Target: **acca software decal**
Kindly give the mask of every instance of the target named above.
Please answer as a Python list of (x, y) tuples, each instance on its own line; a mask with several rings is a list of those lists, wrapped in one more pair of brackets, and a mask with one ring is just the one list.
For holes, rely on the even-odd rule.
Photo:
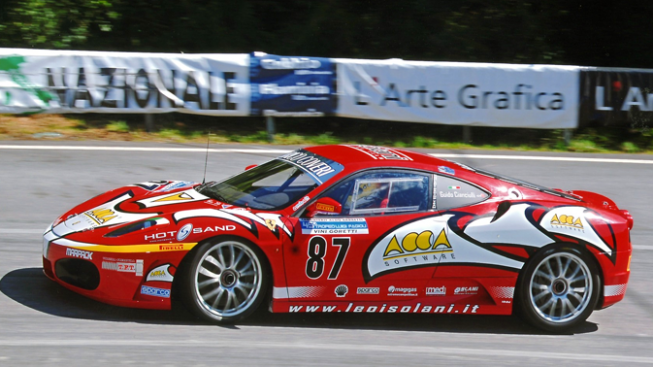
[(261, 53), (253, 53), (250, 57), (251, 115), (276, 116), (299, 116), (303, 117), (320, 116), (334, 113), (337, 103), (335, 85), (336, 70), (335, 65), (328, 58), (308, 57), (291, 57), (272, 55)]

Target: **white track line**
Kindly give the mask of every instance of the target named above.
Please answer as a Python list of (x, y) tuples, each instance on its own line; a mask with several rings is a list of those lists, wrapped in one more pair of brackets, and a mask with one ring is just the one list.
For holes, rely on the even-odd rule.
[(494, 159), (517, 160), (528, 160), (551, 161), (585, 162), (600, 163), (619, 163), (642, 164), (653, 164), (653, 160), (618, 159), (606, 158), (594, 158), (572, 157), (539, 156), (508, 155), (491, 155), (469, 154), (430, 154), (430, 155), (441, 158), (461, 158), (484, 159)]
[[(207, 152), (206, 148), (177, 148), (155, 147), (122, 147), (100, 146), (52, 146), (30, 145), (0, 145), (0, 149), (17, 150), (52, 150), (105, 151), (131, 151), (154, 152)], [(209, 149), (209, 152), (228, 153), (241, 153), (264, 154), (281, 154), (289, 152), (289, 150), (277, 149)]]
[(4, 228), (0, 228), (0, 234), (42, 234), (46, 231), (43, 229), (20, 229)]
[[(653, 160), (635, 159), (597, 158), (544, 156), (514, 155), (465, 154), (437, 153), (430, 153), (430, 155), (440, 158), (459, 158), (482, 159), (517, 160), (552, 161), (575, 162), (604, 163), (648, 164), (653, 164)], [(59, 146), (37, 145), (0, 145), (0, 149), (15, 150), (60, 150), (83, 151), (116, 151), (165, 152), (206, 152), (206, 148), (177, 148), (155, 147), (122, 147), (100, 146)], [(235, 153), (258, 154), (283, 154), (289, 152), (289, 150), (281, 149), (259, 149), (227, 148), (222, 148), (218, 149), (209, 149), (209, 152), (216, 153)]]

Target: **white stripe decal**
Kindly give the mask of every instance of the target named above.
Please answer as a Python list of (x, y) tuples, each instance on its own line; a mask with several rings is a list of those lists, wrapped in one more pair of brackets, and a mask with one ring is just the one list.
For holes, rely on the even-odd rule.
[(273, 287), (273, 299), (288, 299), (288, 295), (287, 288), (285, 287)]
[(0, 234), (43, 234), (45, 230), (33, 229), (16, 229), (4, 228), (0, 228)]
[(490, 287), (489, 290), (493, 298), (499, 298), (512, 299), (514, 295), (514, 287), (502, 286), (496, 286), (494, 287)]
[[(207, 148), (177, 148), (155, 147), (122, 147), (100, 146), (51, 146), (29, 145), (0, 145), (0, 149), (29, 150), (56, 150), (101, 151), (130, 151), (153, 152), (206, 152)], [(281, 154), (290, 152), (290, 150), (284, 149), (209, 149), (208, 152), (223, 153), (240, 153), (263, 154)]]
[(300, 286), (298, 287), (273, 287), (273, 298), (276, 299), (301, 298), (306, 298), (319, 297), (325, 287), (315, 286)]
[(615, 285), (606, 285), (604, 291), (604, 296), (606, 297), (615, 296), (619, 296), (625, 294), (627, 286), (627, 284), (619, 284)]

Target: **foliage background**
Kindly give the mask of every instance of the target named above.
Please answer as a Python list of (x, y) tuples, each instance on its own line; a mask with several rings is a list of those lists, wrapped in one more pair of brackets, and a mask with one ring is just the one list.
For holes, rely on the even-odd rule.
[(1, 0), (0, 5), (0, 43), (5, 47), (199, 53), (221, 53), (263, 51), (274, 54), (358, 58), (400, 58), (408, 60), (543, 63), (595, 66), (652, 67), (653, 51), (650, 47), (653, 35), (649, 28), (653, 14), (653, 3), (645, 1), (602, 2), (587, 0), (558, 0), (536, 1), (510, 0), (404, 0), (400, 1), (362, 0), (73, 0)]
[[(570, 65), (639, 68), (653, 68), (653, 32), (649, 30), (653, 13), (653, 2), (630, 0), (603, 2), (588, 0), (403, 0), (399, 1), (365, 0), (0, 0), (0, 46), (5, 47), (189, 53), (246, 53), (260, 50), (272, 54), (375, 59), (398, 58), (409, 60), (563, 64)], [(285, 119), (277, 124), (279, 136), (299, 136), (296, 142), (304, 142), (301, 136), (327, 137), (346, 141), (352, 139), (395, 145), (432, 146), (446, 141), (456, 143), (463, 138), (459, 127), (326, 118), (317, 120)], [(589, 151), (605, 149), (633, 152), (653, 150), (653, 128), (629, 129), (622, 126), (618, 129), (588, 129), (577, 131), (570, 149)], [(262, 121), (251, 118), (232, 121), (228, 119), (212, 120), (174, 115), (157, 117), (157, 130), (186, 138), (217, 124), (226, 139), (253, 136), (265, 140)], [(480, 144), (560, 148), (560, 131), (528, 131), (521, 129), (475, 129), (474, 142)], [(125, 116), (120, 124), (97, 115), (89, 116), (74, 116), (75, 121), (65, 123), (75, 127), (80, 135), (97, 127), (114, 134), (107, 126), (124, 126), (129, 130), (143, 131), (142, 116)], [(24, 120), (16, 121), (0, 116), (0, 137), (18, 136), (11, 131), (27, 124)]]

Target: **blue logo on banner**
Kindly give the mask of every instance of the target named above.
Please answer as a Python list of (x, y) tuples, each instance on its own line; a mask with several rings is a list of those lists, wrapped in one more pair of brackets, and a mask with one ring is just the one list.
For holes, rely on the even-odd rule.
[(319, 116), (334, 113), (336, 109), (337, 101), (335, 86), (336, 82), (336, 64), (331, 62), (329, 58), (303, 57), (291, 57), (272, 55), (257, 56), (252, 53), (250, 60), (251, 110), (251, 115), (278, 116)]

